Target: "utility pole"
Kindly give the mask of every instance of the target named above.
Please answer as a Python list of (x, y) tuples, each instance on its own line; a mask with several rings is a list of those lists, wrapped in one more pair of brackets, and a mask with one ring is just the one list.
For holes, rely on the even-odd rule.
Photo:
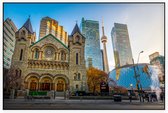
[(139, 77), (136, 72), (134, 61), (134, 59), (132, 57), (134, 71), (134, 76), (136, 80), (136, 85), (138, 90), (138, 94), (140, 98), (140, 103), (141, 101), (141, 97), (139, 88), (139, 84), (138, 77)]

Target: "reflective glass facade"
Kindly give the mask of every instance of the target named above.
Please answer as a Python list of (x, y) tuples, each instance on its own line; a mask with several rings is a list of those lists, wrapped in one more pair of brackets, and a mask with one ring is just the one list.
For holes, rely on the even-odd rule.
[(86, 39), (85, 42), (85, 56), (86, 66), (87, 68), (90, 64), (89, 60), (90, 61), (92, 61), (92, 66), (97, 68), (103, 70), (102, 56), (100, 48), (100, 43), (99, 28), (99, 23), (98, 21), (88, 20), (84, 20), (84, 18), (82, 18), (81, 26), (80, 26), (82, 34), (84, 35)]
[(133, 64), (132, 59), (132, 52), (131, 48), (130, 43), (128, 32), (127, 25), (123, 24), (114, 23), (114, 27), (112, 28), (111, 35), (113, 48), (114, 52), (115, 66), (118, 67), (123, 66), (129, 64)]
[[(157, 68), (151, 65), (146, 64), (137, 64), (139, 65), (135, 65), (135, 67), (133, 65), (121, 67), (122, 68), (115, 69), (110, 72), (110, 76), (109, 77), (113, 79), (117, 84), (117, 85), (122, 86), (126, 88), (130, 89), (130, 84), (132, 84), (134, 89), (136, 89), (137, 88), (136, 83), (135, 73), (136, 70), (136, 75), (138, 75), (139, 76), (137, 80), (140, 82), (139, 86), (139, 88), (141, 83), (141, 85), (143, 90), (147, 90), (151, 88), (150, 87), (153, 83), (151, 78), (153, 77), (152, 74), (155, 74), (157, 72)], [(150, 68), (150, 71), (147, 71), (150, 73), (145, 72), (145, 66), (148, 65), (148, 68)], [(155, 83), (157, 85), (159, 85), (158, 77), (157, 79), (156, 77), (157, 81)], [(135, 69), (135, 70), (134, 72), (134, 67)]]
[(7, 18), (4, 22), (4, 26), (3, 31), (4, 35), (3, 33), (3, 40), (4, 38), (3, 43), (4, 47), (3, 45), (3, 50), (4, 54), (3, 59), (4, 62), (3, 63), (4, 68), (9, 69), (11, 65), (12, 56), (14, 51), (15, 43), (15, 33), (17, 30), (16, 26), (14, 24), (11, 19)]

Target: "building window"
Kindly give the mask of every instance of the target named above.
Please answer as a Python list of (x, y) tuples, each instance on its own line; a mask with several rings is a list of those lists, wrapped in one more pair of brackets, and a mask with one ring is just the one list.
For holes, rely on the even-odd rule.
[(64, 91), (64, 85), (63, 81), (58, 81), (57, 86), (57, 91), (61, 92)]
[(50, 89), (50, 83), (42, 83), (42, 88), (40, 89), (47, 91), (51, 90)]
[(76, 77), (76, 75), (75, 73), (74, 80), (78, 79)]
[(78, 35), (75, 40), (77, 44), (78, 42), (79, 44), (80, 38)]
[(23, 53), (23, 49), (21, 49), (20, 56), (20, 62), (22, 59)]
[(61, 60), (66, 60), (66, 55), (64, 51), (61, 51)]
[(21, 35), (25, 35), (25, 31), (23, 30), (21, 33)]
[(76, 84), (76, 89), (78, 89), (78, 84)]
[(76, 63), (78, 66), (78, 53), (76, 53)]
[(78, 77), (77, 77), (79, 81), (80, 79), (80, 73), (78, 73)]
[(18, 70), (15, 70), (16, 75), (14, 76), (17, 77), (18, 77), (18, 73), (19, 75)]
[(39, 57), (39, 52), (37, 48), (35, 51), (35, 59), (38, 59)]
[(33, 80), (32, 80), (30, 84), (30, 89), (31, 91), (36, 90), (37, 83)]
[(74, 79), (75, 80), (80, 80), (81, 78), (80, 73), (73, 73), (75, 74)]
[(19, 77), (21, 77), (21, 75), (22, 71), (20, 69)]

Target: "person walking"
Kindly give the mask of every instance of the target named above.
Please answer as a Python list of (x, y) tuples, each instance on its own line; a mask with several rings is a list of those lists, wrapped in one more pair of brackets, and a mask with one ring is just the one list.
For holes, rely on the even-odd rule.
[(66, 90), (66, 100), (69, 99), (69, 90)]
[(142, 97), (143, 103), (145, 98), (145, 93), (143, 91), (142, 93)]
[(131, 104), (132, 101), (132, 96), (131, 92), (128, 91), (128, 94), (129, 98)]

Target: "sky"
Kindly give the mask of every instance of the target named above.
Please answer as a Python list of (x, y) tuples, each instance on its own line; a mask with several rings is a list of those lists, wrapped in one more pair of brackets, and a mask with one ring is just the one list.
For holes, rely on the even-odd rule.
[[(107, 51), (109, 66), (110, 70), (114, 69), (115, 64), (114, 62), (114, 58), (111, 37), (111, 30), (114, 25), (114, 23), (118, 23), (127, 24), (130, 41), (133, 56), (135, 63), (137, 63), (138, 55), (141, 51), (145, 51), (140, 54), (139, 63), (149, 63), (149, 55), (157, 51), (162, 55), (164, 55), (164, 4), (143, 4), (145, 3), (139, 4), (132, 3), (130, 4), (116, 4), (118, 3), (112, 4), (71, 4), (34, 4), (11, 4), (7, 3), (9, 4), (4, 4), (4, 15), (3, 19), (10, 18), (14, 22), (18, 29), (23, 25), (30, 15), (31, 22), (32, 22), (33, 29), (36, 33), (38, 39), (39, 33), (40, 21), (43, 17), (48, 16), (58, 21), (60, 26), (61, 24), (64, 28), (70, 35), (76, 23), (76, 20), (79, 26), (83, 17), (87, 20), (95, 20), (99, 22), (100, 39), (102, 35), (102, 29), (101, 31), (102, 23), (102, 19), (103, 17), (104, 24), (105, 34), (108, 38), (107, 45)], [(101, 46), (102, 49), (102, 43)]]

